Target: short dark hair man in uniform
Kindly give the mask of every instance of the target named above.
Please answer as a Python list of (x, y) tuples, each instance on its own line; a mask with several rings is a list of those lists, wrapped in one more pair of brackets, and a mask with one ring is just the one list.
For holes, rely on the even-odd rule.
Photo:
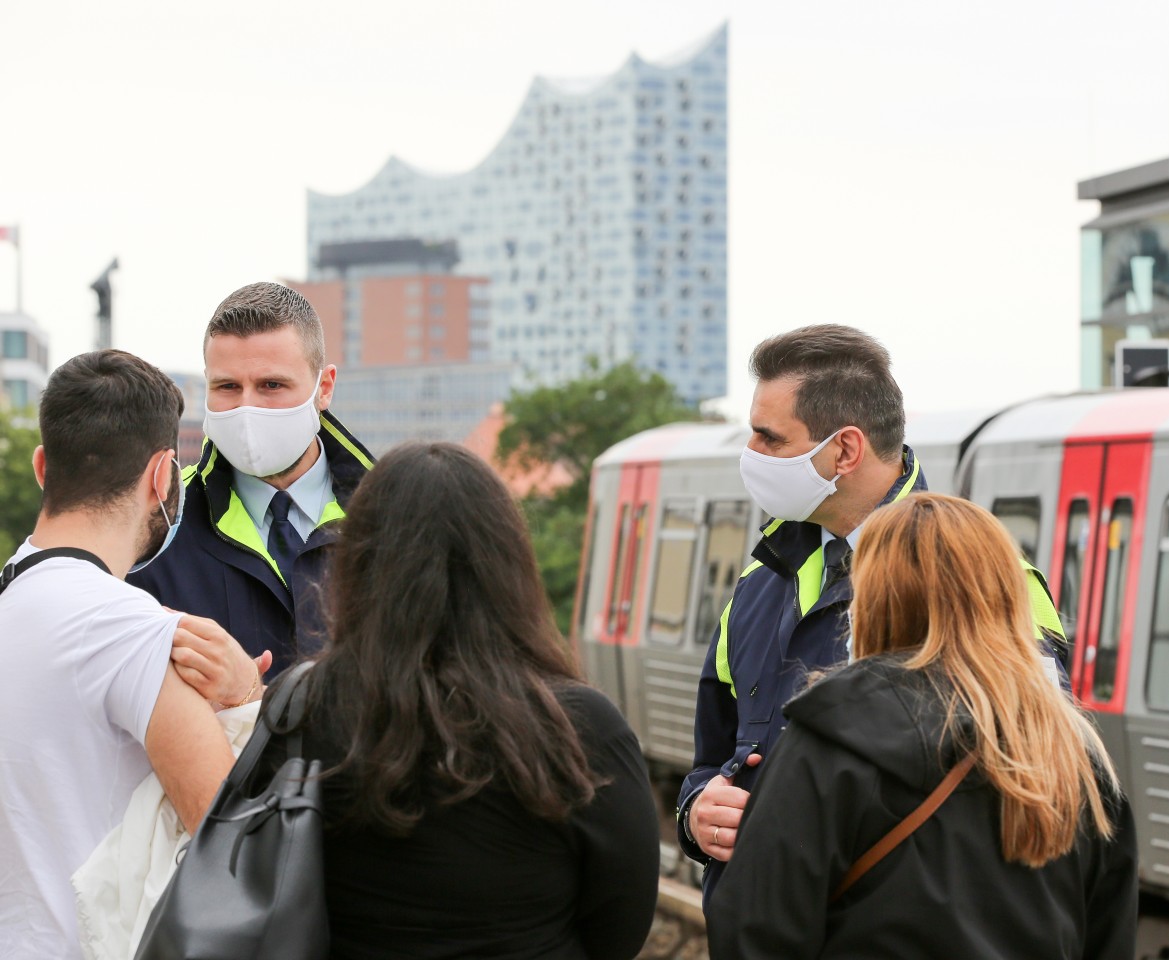
[(36, 527), (0, 573), (0, 636), (4, 641), (4, 668), (0, 673), (0, 937), (5, 958), (82, 957), (71, 876), (123, 817), (133, 791), (152, 768), (187, 829), (194, 831), (234, 759), (209, 703), (182, 680), (171, 664), (172, 645), (190, 631), (212, 638), (226, 658), (217, 699), (235, 706), (255, 695), (256, 668), (249, 657), (213, 624), (162, 608), (156, 600), (122, 581), (130, 568), (157, 561), (180, 524), (184, 504), (175, 448), (183, 400), (175, 384), (158, 369), (123, 351), (105, 350), (74, 357), (52, 372), (39, 409), (42, 445), (34, 452), (33, 471), (44, 492)]
[[(236, 290), (217, 307), (204, 334), (204, 354), (207, 389), (204, 448), (198, 464), (183, 471), (188, 491), (187, 515), (173, 547), (159, 562), (130, 579), (167, 605), (219, 621), (255, 658), (271, 650), (276, 672), (319, 647), (323, 632), (317, 592), (336, 525), (353, 490), (373, 463), (373, 457), (328, 411), (336, 380), (336, 366), (325, 362), (323, 327), (314, 309), (300, 293), (279, 284), (260, 282)], [(180, 668), (207, 671), (204, 660), (217, 655), (216, 645), (196, 638), (188, 649), (174, 652)]]
[[(748, 493), (769, 516), (751, 563), (742, 574), (711, 643), (701, 677), (696, 708), (694, 768), (684, 781), (678, 803), (679, 839), (685, 854), (708, 865), (704, 873), (704, 903), (733, 852), (740, 818), (761, 760), (774, 748), (784, 728), (783, 705), (802, 689), (809, 671), (830, 667), (847, 659), (847, 611), (852, 595), (847, 565), (862, 524), (872, 511), (927, 486), (913, 451), (903, 444), (905, 419), (902, 394), (891, 373), (888, 351), (872, 337), (849, 326), (826, 324), (801, 328), (763, 341), (753, 351), (749, 369), (757, 381), (750, 413), (751, 436), (741, 457), (741, 474)], [(1058, 645), (1064, 634), (1045, 586), (1032, 592), (1035, 624)], [(1042, 576), (1028, 565), (1029, 574), (1042, 583)]]

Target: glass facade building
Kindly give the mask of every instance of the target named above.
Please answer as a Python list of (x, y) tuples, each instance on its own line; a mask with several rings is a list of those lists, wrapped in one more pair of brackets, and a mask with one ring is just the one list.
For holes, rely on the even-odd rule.
[(36, 408), (48, 377), (48, 335), (29, 315), (17, 312), (0, 312), (0, 401), (15, 411)]
[(1087, 389), (1117, 385), (1116, 364), (1118, 345), (1127, 344), (1130, 350), (1144, 342), (1169, 339), (1169, 160), (1163, 160), (1081, 182), (1078, 186), (1078, 198), (1100, 201), (1100, 215), (1083, 226), (1081, 236), (1081, 314), (1082, 358), (1081, 385)]
[(581, 375), (593, 355), (606, 367), (629, 359), (668, 378), (690, 403), (725, 394), (727, 341), (727, 38), (725, 25), (690, 51), (668, 63), (651, 64), (633, 54), (612, 77), (587, 85), (536, 78), (503, 140), (472, 171), (452, 176), (431, 176), (392, 157), (367, 185), (340, 197), (309, 192), (307, 206), (309, 282), (340, 279), (337, 270), (321, 264), (321, 245), (406, 237), (457, 242), (461, 258), (457, 273), (488, 278), (491, 290), (490, 360), (515, 367), (514, 384), (563, 382)]
[[(396, 444), (408, 440), (442, 440), (462, 443), (488, 414), (494, 404), (507, 396), (514, 371), (513, 365), (488, 362), (356, 367), (340, 370), (330, 410), (378, 458)], [(185, 409), (180, 421), (178, 458), (181, 465), (197, 464), (202, 451), (206, 393), (205, 379), (198, 373), (167, 372), (185, 397)]]
[(376, 456), (380, 456), (396, 444), (408, 440), (441, 440), (462, 443), (488, 413), (494, 403), (507, 396), (514, 369), (513, 365), (485, 362), (348, 368), (339, 375), (331, 409), (354, 435)]

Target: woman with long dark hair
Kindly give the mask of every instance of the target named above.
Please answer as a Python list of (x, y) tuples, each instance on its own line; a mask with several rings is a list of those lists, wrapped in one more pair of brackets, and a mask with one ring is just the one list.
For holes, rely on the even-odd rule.
[[(330, 619), (328, 645), (308, 674), (308, 711), (303, 726), (305, 757), (320, 758), (326, 771), (326, 889), (334, 958), (633, 958), (646, 938), (656, 899), (659, 845), (657, 818), (638, 742), (618, 712), (603, 696), (581, 682), (568, 647), (555, 628), (522, 516), (507, 489), (482, 460), (452, 443), (411, 443), (394, 448), (366, 476), (351, 500), (325, 590)], [(268, 750), (278, 765), (282, 746), (274, 738)]]
[[(991, 514), (966, 500), (918, 493), (867, 518), (853, 560), (852, 646), (855, 662), (820, 679), (784, 708), (790, 723), (746, 807), (740, 840), (707, 916), (713, 959), (888, 957), (906, 960), (984, 958), (1128, 960), (1134, 955), (1137, 899), (1136, 846), (1132, 815), (1097, 732), (1044, 669), (1033, 636), (1026, 584), (1011, 537)], [(855, 864), (911, 813), (954, 770), (956, 787), (927, 818), (846, 889), (843, 882)]]

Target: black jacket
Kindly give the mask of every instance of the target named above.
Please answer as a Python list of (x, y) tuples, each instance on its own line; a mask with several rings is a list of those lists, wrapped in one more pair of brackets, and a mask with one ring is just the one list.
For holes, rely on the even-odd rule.
[(330, 545), (336, 537), (336, 524), (359, 481), (372, 466), (373, 456), (327, 411), (323, 411), (319, 433), (329, 465), (336, 502), (329, 505), (301, 554), (294, 560), (292, 585), (286, 585), (259, 537), (254, 524), (232, 487), (232, 468), (210, 441), (205, 441), (198, 465), (184, 469), (187, 497), (182, 522), (171, 546), (145, 569), (126, 578), (171, 608), (217, 621), (254, 657), (270, 649), (275, 660), (268, 676), (274, 676), (305, 654), (319, 650), (324, 635), (317, 585), (322, 581)]
[(975, 769), (927, 822), (865, 875), (833, 906), (827, 901), (849, 867), (923, 800), (960, 757), (952, 742), (942, 740), (945, 706), (923, 672), (904, 670), (893, 656), (864, 659), (822, 680), (787, 706), (790, 727), (767, 762), (748, 804), (732, 860), (712, 898), (707, 920), (713, 960), (756, 960), (760, 958), (886, 958), (904, 960), (983, 958), (1127, 960), (1134, 956), (1137, 908), (1137, 851), (1132, 813), (1123, 797), (1109, 797), (1117, 834), (1110, 843), (1085, 832), (1071, 853), (1036, 870), (1007, 862), (1002, 858), (997, 796)]

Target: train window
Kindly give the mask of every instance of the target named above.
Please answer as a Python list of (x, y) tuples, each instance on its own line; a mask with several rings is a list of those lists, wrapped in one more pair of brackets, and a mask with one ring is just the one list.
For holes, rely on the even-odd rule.
[(622, 505), (620, 521), (618, 528), (618, 538), (615, 563), (612, 570), (611, 587), (608, 608), (608, 621), (607, 632), (611, 635), (616, 631), (617, 625), (622, 584), (624, 579), (625, 562), (629, 541), (629, 517), (630, 507), (627, 503)]
[(675, 501), (665, 503), (658, 538), (659, 542), (649, 623), (649, 637), (655, 641), (678, 643), (684, 635), (691, 581), (696, 538), (695, 503)]
[(995, 499), (991, 511), (1010, 532), (1024, 557), (1031, 563), (1035, 563), (1039, 536), (1040, 518), (1040, 502), (1038, 497), (1012, 497)]
[(1115, 681), (1120, 634), (1120, 628), (1132, 530), (1133, 509), (1131, 499), (1118, 499), (1113, 505), (1109, 524), (1103, 600), (1096, 653), (1092, 695), (1097, 702), (1106, 702), (1112, 699)]
[(1146, 685), (1146, 697), (1149, 708), (1160, 710), (1169, 710), (1169, 502), (1167, 502), (1163, 514), (1157, 569), (1157, 577), (1152, 629)]
[(1073, 652), (1078, 625), (1076, 621), (1082, 589), (1083, 576), (1090, 531), (1088, 502), (1082, 498), (1071, 502), (1068, 510), (1066, 539), (1064, 552), (1059, 599), (1059, 614), (1069, 646)]
[(747, 543), (750, 504), (746, 501), (715, 501), (708, 504), (706, 512), (707, 539), (704, 561), (704, 576), (694, 636), (699, 644), (703, 644), (711, 637), (725, 607), (729, 601), (741, 572)]

